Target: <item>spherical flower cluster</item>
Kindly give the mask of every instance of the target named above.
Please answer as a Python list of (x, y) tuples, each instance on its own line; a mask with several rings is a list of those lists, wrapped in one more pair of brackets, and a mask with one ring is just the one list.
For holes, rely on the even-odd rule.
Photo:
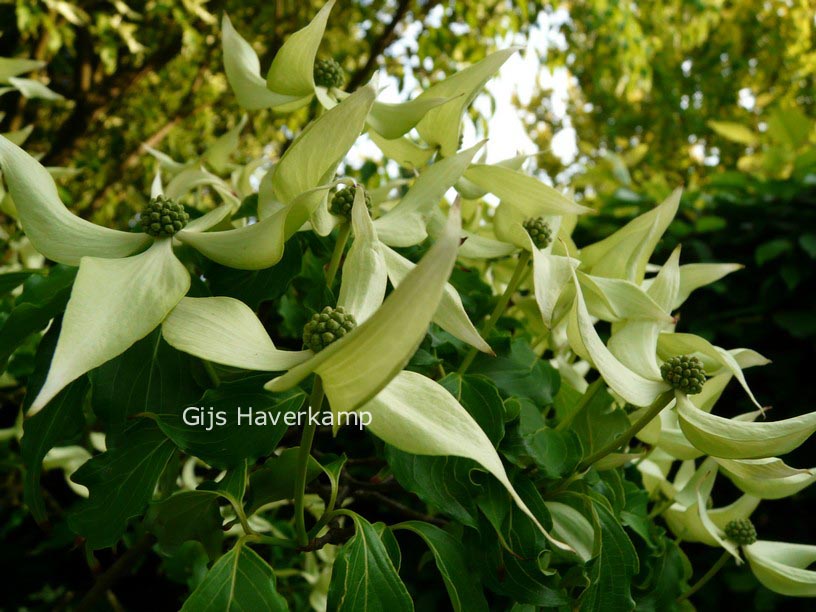
[[(351, 218), (351, 213), (356, 189), (347, 187), (336, 192), (332, 197), (329, 209), (333, 215), (344, 217), (347, 220)], [(364, 191), (365, 204), (370, 213), (372, 205), (370, 195)]]
[(757, 541), (757, 533), (755, 528), (750, 519), (738, 519), (729, 522), (725, 528), (725, 532), (727, 539), (740, 546), (744, 546), (752, 544)]
[(342, 68), (339, 63), (332, 59), (323, 60), (319, 59), (315, 61), (314, 70), (314, 80), (316, 85), (328, 88), (342, 86), (344, 81), (344, 77)]
[(183, 206), (171, 199), (159, 196), (150, 200), (141, 213), (140, 218), (140, 224), (144, 232), (154, 237), (167, 237), (172, 236), (185, 227), (189, 220), (189, 214), (185, 211)]
[(706, 379), (702, 363), (698, 358), (686, 355), (673, 357), (661, 365), (660, 369), (662, 378), (674, 388), (683, 392), (688, 395), (697, 394), (701, 392)]
[(303, 335), (303, 345), (316, 353), (325, 348), (333, 342), (344, 336), (356, 327), (356, 322), (352, 314), (348, 313), (341, 307), (334, 308), (326, 306), (320, 313), (314, 314), (309, 322), (304, 326)]
[(552, 232), (548, 223), (541, 217), (527, 219), (523, 222), (523, 226), (530, 236), (535, 246), (539, 249), (546, 248), (550, 243), (552, 239)]

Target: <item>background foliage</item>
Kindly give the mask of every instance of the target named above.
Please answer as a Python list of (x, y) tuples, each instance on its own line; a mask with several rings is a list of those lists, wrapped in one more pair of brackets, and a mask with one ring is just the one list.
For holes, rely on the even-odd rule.
[[(814, 405), (816, 391), (808, 382), (816, 340), (816, 156), (814, 152), (814, 14), (809, 0), (758, 3), (751, 1), (656, 2), (647, 10), (623, 2), (577, 1), (564, 6), (520, 1), (371, 0), (339, 3), (328, 25), (323, 51), (342, 63), (352, 84), (362, 84), (381, 64), (399, 77), (409, 72), (422, 82), (481, 58), (503, 37), (548, 24), (550, 45), (541, 59), (548, 68), (569, 74), (567, 95), (547, 89), (544, 79), (519, 112), (542, 154), (537, 163), (556, 182), (565, 182), (600, 210), (576, 229), (578, 243), (593, 242), (663, 198), (677, 184), (687, 185), (680, 214), (656, 256), (661, 261), (681, 239), (686, 246), (684, 260), (741, 262), (747, 268), (703, 292), (682, 311), (681, 327), (722, 345), (749, 345), (775, 361), (775, 368), (752, 372), (752, 385), (759, 398), (772, 398), (781, 419)], [(144, 203), (156, 161), (142, 150), (143, 142), (178, 160), (195, 159), (242, 115), (223, 76), (217, 15), (227, 9), (239, 31), (256, 44), (265, 67), (287, 34), (303, 26), (323, 2), (160, 0), (114, 2), (0, 1), (0, 56), (35, 58), (48, 64), (34, 75), (64, 98), (52, 101), (27, 99), (14, 92), (0, 97), (0, 133), (35, 125), (26, 149), (42, 154), (45, 165), (77, 168), (80, 174), (62, 183), (64, 199), (79, 215), (124, 228)], [(24, 507), (20, 453), (34, 452), (11, 439), (2, 443), (1, 572), (15, 588), (4, 593), (6, 608), (52, 609), (90, 590), (97, 567), (109, 567), (119, 555), (108, 550), (88, 565), (67, 526), (64, 506), (76, 499), (58, 471), (43, 474), (46, 503), (53, 520), (47, 541)], [(328, 247), (301, 237), (266, 282), (222, 289), (254, 306), (282, 297), (280, 309), (265, 313), (268, 325), (295, 346), (306, 308), (322, 306), (320, 265), (312, 254)], [(385, 451), (397, 477), (380, 484), (371, 440), (346, 431), (331, 450), (354, 448), (348, 484), (367, 516), (390, 523), (421, 512), (422, 504), (400, 487), (400, 468), (418, 470), (393, 449)], [(168, 559), (149, 556), (115, 590), (124, 607), (138, 608), (149, 583), (150, 596), (174, 610), (188, 587), (207, 570), (199, 550), (185, 549)], [(0, 354), (10, 364), (0, 395), (0, 428), (12, 428), (27, 385), (35, 388), (56, 329), (39, 342), (35, 333), (12, 355)], [(755, 522), (767, 539), (816, 542), (810, 514), (814, 492), (808, 488), (794, 498), (763, 504)], [(253, 113), (242, 144), (246, 154), (276, 158), (315, 109), (309, 107), (281, 117), (267, 111)], [(748, 572), (731, 568), (699, 595), (706, 608), (740, 603), (760, 609), (783, 609), (782, 600), (760, 587)], [(476, 362), (472, 372), (490, 375), (504, 399), (537, 393), (536, 401), (551, 403), (559, 388), (555, 372), (551, 389), (525, 389), (522, 373), (527, 366), (523, 345), (508, 346), (498, 366)], [(423, 567), (410, 587), (420, 609), (439, 609), (447, 599), (436, 574), (420, 561), (426, 549), (414, 534), (400, 538), (404, 566)], [(47, 320), (64, 305), (67, 295), (52, 284), (40, 292), (36, 275), (27, 282), (24, 296), (36, 318)], [(472, 317), (483, 316), (490, 308), (490, 289), (465, 269), (452, 277)], [(8, 219), (0, 214), (3, 264), (31, 261)], [(439, 331), (418, 354), (412, 367), (423, 370), (444, 362), (450, 341)], [(580, 154), (567, 164), (549, 150), (555, 133), (574, 128)], [(186, 390), (195, 401), (202, 373), (188, 363), (174, 366), (189, 374)], [(0, 286), (0, 323), (20, 300)], [(805, 445), (790, 458), (793, 465), (816, 465), (816, 455)], [(735, 415), (748, 405), (733, 389), (721, 404)], [(711, 549), (690, 548), (701, 568), (714, 561)], [(157, 339), (147, 339), (127, 354), (135, 364)], [(62, 432), (66, 441), (82, 440), (85, 432)], [(416, 44), (394, 46), (404, 35), (416, 37)], [(461, 519), (473, 521), (472, 508), (461, 507)], [(151, 432), (127, 432), (149, 443)], [(260, 386), (241, 380), (248, 395)], [(420, 467), (433, 476), (435, 459)], [(492, 551), (496, 543), (480, 543), (475, 548)], [(145, 543), (137, 533), (130, 552)], [(469, 382), (476, 390), (484, 382), (476, 376)], [(501, 563), (490, 557), (481, 560), (490, 567)], [(378, 171), (363, 166), (363, 179)]]

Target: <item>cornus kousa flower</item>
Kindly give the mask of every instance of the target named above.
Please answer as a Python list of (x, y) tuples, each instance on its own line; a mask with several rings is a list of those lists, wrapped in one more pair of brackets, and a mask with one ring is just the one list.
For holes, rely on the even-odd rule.
[[(325, 176), (333, 176), (334, 170), (362, 129), (373, 98), (373, 88), (364, 87), (316, 121), (308, 132), (294, 143), (276, 166), (274, 186), (286, 204), (257, 223), (223, 231), (206, 231), (225, 222), (235, 207), (227, 203), (196, 219), (188, 220), (180, 206), (171, 199), (161, 198), (160, 181), (154, 181), (153, 198), (140, 221), (143, 232), (131, 233), (100, 227), (71, 214), (59, 199), (56, 186), (48, 171), (20, 148), (0, 137), (0, 165), (23, 227), (32, 244), (50, 260), (79, 267), (48, 376), (30, 411), (35, 414), (72, 380), (115, 357), (156, 328), (189, 290), (190, 274), (173, 253), (173, 244), (187, 244), (216, 262), (240, 269), (265, 269), (280, 260), (286, 239), (300, 228), (333, 184), (320, 186)], [(308, 164), (302, 162), (318, 150), (323, 154), (319, 162)]]
[[(342, 283), (337, 307), (328, 307), (315, 315), (304, 330), (304, 351), (277, 350), (253, 312), (243, 302), (230, 298), (184, 298), (163, 324), (163, 336), (173, 347), (216, 363), (253, 370), (268, 371), (289, 370), (265, 385), (270, 391), (286, 391), (315, 373), (335, 414), (362, 409), (371, 414), (370, 431), (388, 443), (413, 454), (462, 456), (476, 461), (502, 482), (521, 509), (544, 531), (512, 486), (493, 445), (467, 411), (439, 384), (420, 374), (402, 370), (421, 342), (432, 320), (457, 321), (461, 304), (452, 298), (447, 280), (455, 262), (460, 232), (459, 206), (454, 207), (441, 235), (419, 264), (404, 273), (393, 292), (383, 301), (386, 279), (385, 264), (373, 223), (368, 215), (362, 190), (357, 188), (353, 208), (355, 241), (344, 265)], [(570, 551), (571, 546), (551, 538), (555, 545)]]

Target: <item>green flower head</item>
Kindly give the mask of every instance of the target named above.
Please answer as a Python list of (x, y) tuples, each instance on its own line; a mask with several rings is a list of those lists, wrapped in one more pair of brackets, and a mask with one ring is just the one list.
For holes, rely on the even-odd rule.
[(706, 379), (702, 363), (698, 358), (686, 355), (673, 357), (660, 366), (662, 378), (674, 388), (683, 392), (688, 395), (697, 394), (701, 392)]
[(729, 522), (725, 527), (725, 532), (727, 539), (740, 546), (745, 546), (753, 544), (757, 541), (757, 533), (755, 528), (750, 519), (737, 519)]
[(541, 217), (527, 219), (523, 222), (523, 226), (530, 236), (535, 246), (540, 249), (546, 248), (551, 243), (552, 237), (552, 232), (548, 223)]
[(167, 237), (172, 236), (185, 227), (189, 220), (189, 215), (182, 205), (169, 198), (158, 196), (151, 199), (140, 214), (140, 224), (144, 232), (155, 237)]
[[(335, 192), (330, 203), (330, 210), (331, 214), (342, 217), (348, 220), (351, 218), (351, 213), (353, 205), (355, 192), (355, 188), (346, 188)], [(372, 205), (370, 196), (368, 192), (364, 192), (365, 203), (370, 213)]]
[(320, 312), (313, 315), (311, 319), (305, 326), (303, 332), (303, 345), (317, 353), (355, 328), (357, 324), (354, 316), (342, 307), (333, 308), (327, 306)]
[(342, 68), (338, 62), (331, 58), (326, 60), (316, 59), (314, 66), (314, 81), (317, 86), (322, 86), (327, 88), (336, 87), (341, 87), (344, 82), (344, 76)]

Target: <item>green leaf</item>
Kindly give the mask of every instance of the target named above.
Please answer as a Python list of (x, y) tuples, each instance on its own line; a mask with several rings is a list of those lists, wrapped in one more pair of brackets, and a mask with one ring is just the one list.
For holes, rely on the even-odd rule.
[(799, 416), (774, 422), (749, 422), (721, 417), (699, 410), (684, 394), (678, 393), (678, 413), (681, 429), (690, 442), (698, 449), (714, 457), (729, 459), (755, 459), (781, 455), (796, 449), (816, 431), (816, 411)]
[(606, 612), (629, 611), (635, 609), (635, 603), (631, 593), (632, 582), (639, 569), (639, 563), (636, 551), (631, 541), (618, 520), (604, 504), (593, 500), (593, 507), (598, 521), (600, 540), (600, 555), (591, 568), (593, 583), (581, 598), (581, 610), (602, 610)]
[(355, 410), (383, 389), (404, 366), (419, 346), (438, 307), (448, 278), (455, 262), (460, 224), (459, 208), (454, 207), (445, 231), (417, 266), (389, 296), (378, 310), (364, 323), (320, 352), (310, 360), (293, 368), (286, 374), (273, 380), (267, 385), (268, 389), (278, 391), (290, 388), (313, 372), (320, 375), (327, 396), (335, 413)]
[(265, 80), (261, 77), (260, 60), (250, 44), (237, 33), (225, 12), (222, 22), (222, 41), (225, 72), (229, 83), (240, 105), (249, 110), (256, 110), (273, 107), (281, 107), (286, 106), (289, 110), (306, 104), (311, 96), (305, 97), (301, 95), (286, 95), (277, 93), (267, 89)]
[(81, 375), (117, 356), (156, 328), (186, 293), (190, 285), (190, 277), (186, 268), (173, 254), (170, 239), (160, 239), (149, 249), (143, 253), (122, 259), (83, 258), (65, 313), (62, 330), (46, 382), (32, 406), (32, 411), (36, 412), (67, 384)]
[(372, 86), (368, 85), (360, 88), (336, 106), (308, 125), (285, 152), (276, 166), (271, 179), (274, 194), (281, 203), (288, 204), (300, 195), (331, 180), (337, 167), (364, 129), (365, 121), (375, 97), (375, 92)]
[(105, 424), (108, 431), (125, 425), (129, 417), (137, 413), (154, 411), (157, 406), (187, 407), (201, 396), (202, 390), (192, 374), (193, 362), (189, 355), (175, 350), (163, 341), (159, 330), (155, 330), (145, 338), (139, 341), (118, 357), (93, 370), (89, 374), (93, 389), (91, 404), (95, 414)]
[(146, 514), (145, 521), (148, 530), (157, 536), (160, 545), (170, 553), (186, 542), (192, 540), (201, 542), (212, 559), (220, 553), (223, 537), (222, 525), (223, 521), (218, 506), (218, 494), (212, 491), (196, 491), (180, 491), (162, 500), (151, 504)]
[(583, 455), (581, 442), (579, 436), (573, 431), (560, 431), (545, 427), (526, 437), (524, 445), (544, 476), (555, 479), (565, 477), (571, 474), (579, 464)]
[(508, 202), (525, 217), (534, 217), (552, 215), (583, 214), (592, 210), (577, 204), (554, 188), (547, 185), (534, 177), (506, 166), (481, 164), (474, 164), (465, 172), (465, 177), (477, 186), (493, 194), (504, 202)]
[(21, 270), (19, 271), (0, 274), (0, 295), (3, 295), (13, 290), (23, 283), (33, 274), (41, 275), (45, 275), (46, 271), (44, 270)]
[(811, 259), (816, 259), (816, 234), (808, 233), (800, 236), (798, 242), (802, 249), (808, 254)]
[[(46, 510), (40, 490), (40, 479), (43, 459), (50, 450), (60, 444), (74, 439), (84, 431), (85, 425), (83, 406), (88, 387), (88, 380), (84, 376), (72, 383), (61, 392), (39, 413), (23, 421), (23, 436), (20, 442), (20, 453), (25, 466), (24, 483), (24, 496), (25, 502), (37, 522), (44, 523), (47, 519)], [(60, 323), (56, 320), (40, 343), (36, 353), (34, 373), (29, 377), (25, 405), (31, 402), (45, 379), (60, 329)]]
[(36, 60), (21, 58), (10, 58), (0, 57), (0, 82), (8, 82), (10, 78), (21, 74), (42, 68), (46, 66), (46, 62)]
[(155, 418), (162, 431), (185, 451), (200, 458), (214, 467), (226, 468), (238, 465), (245, 459), (254, 460), (272, 453), (289, 426), (288, 418), (293, 420), (305, 400), (305, 394), (298, 390), (274, 394), (264, 391), (263, 386), (266, 376), (255, 376), (222, 383), (217, 388), (206, 391), (199, 401), (189, 406), (182, 404), (177, 406), (167, 405), (157, 406)]
[(758, 135), (752, 130), (745, 125), (733, 122), (708, 120), (707, 125), (718, 134), (731, 141), (749, 146), (753, 146), (757, 144), (759, 140)]
[(385, 610), (392, 612), (413, 611), (414, 605), (382, 541), (374, 527), (359, 515), (348, 512), (356, 527), (355, 536), (342, 546), (334, 562), (328, 594), (327, 609), (338, 612), (366, 610), (370, 609)]
[(175, 450), (173, 443), (165, 437), (155, 424), (148, 420), (139, 420), (128, 427), (113, 440), (108, 439), (108, 451), (94, 457), (78, 469), (72, 477), (73, 481), (89, 488), (89, 499), (82, 502), (69, 514), (68, 523), (72, 530), (84, 536), (90, 549), (112, 547), (125, 532), (129, 518), (141, 515), (151, 498), (158, 479)]
[(394, 104), (375, 102), (368, 117), (368, 123), (374, 131), (381, 135), (384, 139), (391, 140), (399, 138), (411, 130), (430, 110), (450, 101), (452, 99), (440, 98), (432, 98), (420, 96), (413, 100)]
[[(451, 283), (446, 283), (440, 303), (432, 321), (455, 337), (485, 353), (492, 354), (492, 350), (473, 325), (466, 312), (458, 293)], [(385, 260), (389, 278), (395, 287), (415, 268), (414, 264), (388, 247), (384, 247)]]
[(289, 351), (277, 349), (254, 312), (244, 303), (229, 297), (213, 297), (209, 298), (183, 298), (162, 324), (162, 335), (167, 342), (176, 349), (216, 363), (245, 369), (263, 371), (281, 371), (306, 361), (314, 354), (310, 351)]
[(781, 256), (786, 253), (790, 252), (793, 248), (793, 244), (787, 239), (776, 239), (764, 243), (756, 248), (755, 253), (755, 262), (760, 266)]
[(62, 312), (69, 299), (72, 285), (77, 272), (75, 268), (60, 265), (50, 269), (48, 275), (35, 275), (25, 281), (23, 293), (16, 299), (15, 305), (0, 328), (0, 366), (4, 365), (7, 359), (13, 354), (15, 350), (28, 336), (45, 328), (50, 320)]
[(515, 339), (503, 348), (497, 347), (497, 357), (479, 356), (473, 363), (469, 372), (483, 375), (492, 381), (503, 395), (528, 398), (540, 405), (551, 404), (560, 384), (560, 379), (556, 370), (545, 361), (540, 359), (525, 340)]
[(495, 385), (491, 380), (486, 377), (478, 375), (468, 375), (450, 374), (437, 382), (444, 388), (462, 405), (479, 425), (494, 446), (498, 446), (504, 436), (504, 413), (503, 402)]
[(27, 236), (38, 251), (51, 260), (76, 267), (83, 256), (110, 258), (125, 257), (144, 248), (153, 241), (148, 234), (124, 232), (101, 227), (72, 214), (60, 200), (55, 183), (48, 170), (24, 151), (0, 135), (0, 166), (10, 193), (16, 206), (20, 221)]
[(16, 77), (9, 77), (8, 82), (18, 90), (25, 98), (52, 100), (64, 100), (63, 96), (55, 92), (39, 81), (32, 79)]
[(417, 521), (407, 521), (394, 526), (393, 530), (406, 530), (414, 532), (422, 538), (430, 549), (433, 555), (438, 569), (443, 578), (453, 609), (457, 612), (476, 612), (489, 610), (482, 590), (474, 579), (473, 573), (468, 566), (466, 554), (461, 542), (448, 533), (437, 527), (430, 524)]
[(790, 467), (777, 457), (759, 459), (735, 460), (716, 458), (721, 470), (739, 489), (748, 494), (763, 499), (778, 499), (794, 495), (816, 481), (816, 469), (798, 469)]
[[(299, 447), (284, 449), (279, 455), (273, 455), (258, 469), (252, 472), (250, 476), (249, 495), (247, 502), (247, 513), (250, 515), (266, 504), (281, 500), (293, 499), (294, 495), (298, 459)], [(322, 474), (321, 466), (314, 458), (310, 456), (307, 467), (307, 484)]]
[(185, 602), (181, 612), (200, 612), (204, 610), (213, 610), (233, 612), (262, 610), (272, 612), (289, 610), (286, 600), (277, 591), (275, 574), (272, 568), (241, 539), (237, 544), (214, 564), (204, 579)]
[(337, 305), (344, 308), (354, 316), (358, 325), (367, 320), (381, 305), (385, 295), (388, 276), (382, 245), (378, 239), (377, 233), (365, 204), (365, 193), (361, 187), (356, 187), (354, 196), (351, 221), (354, 234), (354, 241), (345, 259), (343, 266), (342, 280)]
[(433, 148), (438, 147), (442, 156), (449, 157), (455, 154), (458, 148), (463, 114), (487, 81), (518, 49), (513, 47), (492, 53), (479, 62), (459, 71), (425, 90), (418, 99), (447, 98), (455, 98), (455, 100), (430, 110), (416, 127), (422, 139)]
[(321, 9), (308, 25), (294, 33), (286, 40), (277, 53), (268, 72), (266, 82), (269, 90), (291, 96), (311, 96), (314, 92), (315, 86), (313, 74), (316, 55), (321, 42), (329, 15), (336, 1), (329, 0)]
[(397, 247), (405, 247), (419, 244), (428, 236), (426, 227), (428, 220), (433, 212), (438, 210), (438, 206), (445, 194), (463, 174), (475, 155), (483, 147), (484, 141), (470, 148), (450, 157), (442, 159), (423, 169), (410, 188), (394, 207), (374, 222), (379, 238), (387, 245)]
[(521, 510), (530, 518), (555, 547), (571, 551), (568, 545), (552, 538), (513, 488), (499, 456), (490, 440), (474, 419), (441, 385), (417, 373), (404, 370), (395, 379), (361, 409), (371, 413), (369, 431), (393, 446), (410, 453), (422, 455), (450, 455), (468, 458), (477, 462), (501, 483)]

